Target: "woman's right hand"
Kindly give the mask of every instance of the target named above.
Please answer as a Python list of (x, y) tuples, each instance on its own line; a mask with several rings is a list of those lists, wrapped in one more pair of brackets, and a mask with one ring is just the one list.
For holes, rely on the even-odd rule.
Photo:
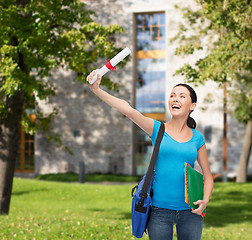
[[(100, 74), (97, 75), (97, 80), (91, 85), (90, 86), (90, 90), (93, 92), (97, 91), (98, 89), (99, 91), (99, 87), (101, 82), (102, 76), (101, 78)], [(90, 83), (98, 71), (99, 70), (95, 70), (93, 71), (88, 75), (87, 79), (89, 83)]]

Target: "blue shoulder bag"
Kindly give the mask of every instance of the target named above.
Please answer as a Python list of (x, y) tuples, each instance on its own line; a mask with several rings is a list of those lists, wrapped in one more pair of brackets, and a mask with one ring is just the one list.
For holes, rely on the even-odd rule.
[(132, 190), (132, 234), (137, 238), (142, 238), (143, 234), (146, 230), (148, 222), (150, 210), (152, 203), (151, 193), (152, 189), (152, 185), (154, 178), (154, 173), (153, 175), (155, 165), (159, 150), (160, 144), (162, 140), (164, 134), (165, 128), (163, 123), (162, 122), (159, 130), (154, 148), (149, 166), (147, 172), (138, 185), (135, 186)]

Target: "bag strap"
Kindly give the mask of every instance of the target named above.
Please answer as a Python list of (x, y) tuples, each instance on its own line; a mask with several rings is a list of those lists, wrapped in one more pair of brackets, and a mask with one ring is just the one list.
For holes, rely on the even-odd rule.
[(150, 183), (153, 173), (159, 150), (160, 145), (164, 134), (165, 128), (164, 123), (161, 122), (161, 126), (160, 126), (156, 141), (152, 155), (150, 163), (145, 177), (145, 182), (144, 180), (143, 186), (141, 191), (140, 196), (145, 198), (146, 196), (147, 198), (147, 193)]

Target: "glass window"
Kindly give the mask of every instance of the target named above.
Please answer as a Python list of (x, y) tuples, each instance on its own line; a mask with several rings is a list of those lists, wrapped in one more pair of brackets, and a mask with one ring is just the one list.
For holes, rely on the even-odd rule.
[(139, 51), (143, 50), (145, 51), (161, 49), (165, 49), (164, 43), (165, 35), (165, 20), (164, 22), (165, 14), (163, 13), (157, 13), (153, 14), (137, 14), (137, 50)]
[(152, 153), (152, 147), (151, 140), (146, 133), (143, 132), (140, 128), (136, 126), (136, 141), (135, 146), (136, 152), (135, 156), (136, 166), (136, 175), (143, 175), (143, 173), (146, 173), (148, 166)]
[(35, 167), (35, 140), (34, 135), (32, 135), (25, 133), (23, 129), (21, 127), (21, 137), (20, 146), (17, 158), (16, 157), (16, 162), (15, 171), (24, 172), (33, 172)]
[[(136, 17), (136, 78), (135, 101), (137, 110), (142, 113), (158, 120), (165, 121), (165, 78), (166, 74), (165, 59), (165, 13), (152, 13), (148, 14), (144, 13), (145, 14), (137, 14)], [(137, 126), (135, 126), (135, 151), (134, 155), (135, 165), (135, 173), (138, 175), (145, 175), (152, 153), (152, 149), (151, 140), (147, 134)]]
[(165, 59), (139, 59), (137, 66), (138, 66), (137, 73), (137, 81), (136, 96), (137, 110), (143, 113), (156, 112), (165, 112), (165, 99), (161, 96), (164, 96), (165, 76), (165, 68), (164, 70), (165, 63)]

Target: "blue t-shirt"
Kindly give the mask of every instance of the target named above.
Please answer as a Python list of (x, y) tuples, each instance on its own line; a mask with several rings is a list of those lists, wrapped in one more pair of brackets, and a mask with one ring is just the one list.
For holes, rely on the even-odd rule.
[[(188, 141), (183, 143), (179, 143), (171, 137), (165, 132), (161, 143), (158, 156), (155, 167), (155, 176), (153, 184), (153, 195), (152, 199), (153, 201), (152, 205), (157, 207), (169, 209), (174, 210), (180, 210), (191, 209), (185, 202), (185, 173), (184, 168), (185, 162), (194, 168), (194, 164), (197, 158), (197, 152), (203, 145), (205, 143), (204, 138), (200, 132), (196, 130), (191, 129), (193, 133), (193, 137)], [(161, 122), (154, 120), (154, 125), (153, 132), (151, 138), (153, 145), (155, 144), (157, 136), (161, 123)]]

